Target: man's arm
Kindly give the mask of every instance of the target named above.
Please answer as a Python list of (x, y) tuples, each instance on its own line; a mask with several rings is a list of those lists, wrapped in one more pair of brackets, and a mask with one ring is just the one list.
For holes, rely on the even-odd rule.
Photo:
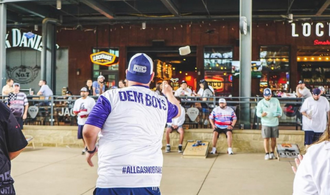
[(299, 91), (299, 87), (297, 85), (296, 89), (296, 93), (298, 98), (301, 98), (303, 96)]
[(94, 166), (92, 161), (91, 160), (94, 155), (96, 151), (96, 145), (98, 134), (101, 130), (101, 128), (91, 125), (85, 124), (83, 130), (83, 138), (86, 144), (88, 152), (89, 151), (95, 151), (95, 152), (91, 154), (87, 152), (86, 155), (86, 159), (89, 165), (92, 167)]
[(174, 96), (172, 90), (171, 86), (169, 85), (164, 81), (163, 84), (163, 94), (167, 97), (168, 101), (176, 106), (178, 110), (178, 114), (173, 118), (179, 117), (181, 114), (181, 108), (180, 104)]
[(10, 160), (12, 160), (18, 156), (25, 148), (22, 149), (18, 151), (13, 152), (9, 152), (9, 156)]
[(23, 119), (26, 119), (27, 117), (27, 113), (29, 105), (27, 105), (29, 104), (25, 105), (24, 114), (23, 115)]

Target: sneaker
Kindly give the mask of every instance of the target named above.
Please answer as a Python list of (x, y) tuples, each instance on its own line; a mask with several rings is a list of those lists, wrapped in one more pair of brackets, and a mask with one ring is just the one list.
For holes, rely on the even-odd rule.
[(274, 153), (271, 152), (269, 155), (269, 159), (272, 160), (270, 159), (275, 159)]
[(229, 155), (233, 155), (233, 153), (232, 148), (228, 148), (227, 152)]
[(166, 153), (168, 153), (172, 150), (171, 149), (170, 145), (167, 145), (166, 148)]
[(215, 150), (213, 150), (209, 153), (212, 154), (217, 154), (217, 151)]
[(181, 153), (182, 153), (182, 146), (178, 146), (178, 152)]
[(81, 154), (84, 155), (85, 155), (85, 151), (86, 153), (85, 149), (83, 149)]
[(265, 160), (269, 160), (269, 154), (267, 154), (269, 153), (265, 154), (265, 159), (264, 157)]

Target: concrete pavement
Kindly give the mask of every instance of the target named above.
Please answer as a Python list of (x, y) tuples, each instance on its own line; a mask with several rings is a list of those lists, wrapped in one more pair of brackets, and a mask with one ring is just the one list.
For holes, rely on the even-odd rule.
[[(164, 153), (164, 162), (163, 175), (161, 186), (162, 195), (216, 195), (220, 194), (233, 195), (237, 195), (241, 194), (248, 195), (288, 195), (292, 194), (292, 186), (294, 175), (291, 170), (291, 165), (287, 162), (280, 162), (276, 160), (264, 161), (264, 154), (250, 153), (252, 154), (242, 153), (230, 156), (226, 154), (214, 155), (210, 156), (206, 159), (184, 159), (175, 150), (171, 153)], [(97, 166), (92, 168), (88, 166), (83, 155), (81, 155), (81, 149), (73, 148), (27, 148), (22, 154), (12, 161), (12, 175), (15, 181), (15, 188), (18, 195), (92, 195), (97, 177)], [(97, 158), (93, 158), (94, 164), (97, 165)]]

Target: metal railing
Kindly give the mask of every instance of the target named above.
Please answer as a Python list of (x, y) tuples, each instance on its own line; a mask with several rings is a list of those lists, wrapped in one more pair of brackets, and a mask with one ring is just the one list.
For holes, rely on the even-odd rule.
[[(257, 104), (263, 97), (219, 97), (221, 96), (208, 97), (208, 101), (202, 101), (201, 97), (191, 97), (181, 96), (181, 103), (186, 111), (186, 117), (185, 124), (190, 126), (190, 128), (211, 128), (208, 119), (209, 115), (216, 106), (218, 106), (218, 102), (220, 98), (225, 98), (228, 106), (233, 108), (238, 118), (236, 127), (241, 128), (240, 114), (241, 108), (243, 104), (248, 104), (250, 109), (250, 119), (251, 129), (259, 129), (260, 123), (260, 118), (256, 116), (256, 112), (255, 112)], [(38, 111), (33, 118), (32, 109), (30, 109), (28, 113), (28, 117), (25, 121), (25, 124), (54, 125), (72, 125), (76, 125), (76, 117), (73, 113), (73, 109), (74, 101), (81, 96), (52, 96), (47, 100), (39, 96), (28, 95), (29, 107), (36, 106)], [(302, 98), (278, 98), (280, 102), (283, 112), (282, 116), (280, 119), (280, 126), (295, 126), (297, 130), (300, 125), (298, 120), (301, 116), (299, 112), (299, 108), (302, 104), (303, 100)], [(198, 116), (193, 120), (188, 116), (187, 112), (191, 108), (198, 108)], [(91, 96), (97, 101), (98, 96)], [(2, 101), (6, 101), (4, 97), (0, 96)]]

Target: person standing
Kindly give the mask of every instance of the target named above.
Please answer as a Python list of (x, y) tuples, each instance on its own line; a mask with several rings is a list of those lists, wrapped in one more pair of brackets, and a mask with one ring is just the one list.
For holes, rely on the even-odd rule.
[[(181, 110), (181, 116), (171, 120), (173, 121), (168, 123), (167, 122), (166, 135), (166, 143), (167, 143), (166, 147), (166, 151), (167, 153), (171, 151), (170, 140), (169, 134), (173, 132), (173, 130), (177, 131), (178, 134), (179, 132), (179, 139), (178, 152), (181, 153), (183, 152), (182, 145), (184, 137), (184, 132), (183, 125), (185, 121), (185, 110), (180, 104)], [(181, 103), (180, 98), (176, 98), (179, 102), (180, 103)]]
[(88, 91), (89, 95), (88, 93), (89, 96), (93, 96), (93, 85), (92, 87), (93, 84), (92, 79), (91, 81), (90, 79), (86, 81), (86, 87)]
[(96, 96), (103, 94), (105, 91), (105, 82), (104, 84), (105, 77), (103, 75), (99, 75), (97, 81), (94, 81), (93, 84), (93, 95)]
[(3, 86), (2, 91), (2, 96), (8, 96), (9, 94), (10, 93), (14, 91), (13, 84), (14, 83), (13, 79), (9, 78), (6, 80), (6, 84), (7, 85)]
[(298, 83), (298, 84), (296, 88), (296, 94), (298, 98), (305, 98), (305, 99), (309, 97), (312, 97), (312, 95), (310, 91), (305, 85), (305, 84), (301, 79)]
[(119, 88), (123, 88), (126, 87), (126, 84), (124, 80), (119, 80), (118, 85)]
[(175, 96), (191, 96), (192, 92), (190, 88), (188, 88), (187, 82), (184, 80), (182, 80), (181, 85), (182, 86), (175, 91)]
[(78, 139), (82, 139), (82, 140), (84, 144), (84, 149), (82, 150), (82, 154), (85, 154), (85, 149), (86, 145), (84, 140), (83, 137), (82, 132), (83, 128), (88, 116), (95, 104), (95, 100), (87, 95), (89, 95), (88, 89), (86, 87), (82, 87), (80, 91), (81, 98), (77, 99), (74, 104), (73, 108), (73, 112), (77, 117), (78, 128), (77, 137)]
[[(39, 82), (39, 86), (41, 87), (37, 94), (39, 96), (44, 96), (46, 101), (47, 100), (50, 98), (48, 97), (53, 95), (53, 91), (51, 90), (47, 84), (48, 83), (44, 80), (40, 80)], [(40, 105), (47, 105), (45, 106), (49, 105), (49, 102), (48, 101), (44, 102), (41, 102)]]
[(24, 121), (27, 117), (27, 113), (29, 105), (27, 97), (25, 93), (21, 92), (20, 91), (20, 85), (19, 83), (15, 83), (13, 84), (14, 88), (14, 92), (13, 92), (9, 94), (7, 104), (15, 117), (21, 128), (22, 130), (23, 128), (23, 119)]
[[(97, 150), (98, 152), (98, 177), (95, 190), (93, 195), (122, 194), (120, 195), (141, 194), (160, 194), (159, 188), (162, 175), (163, 155), (161, 150), (165, 124), (174, 118), (180, 116), (181, 111), (179, 102), (173, 97), (172, 89), (169, 85), (164, 83), (163, 92), (167, 99), (150, 90), (149, 86), (154, 77), (153, 66), (153, 60), (147, 55), (143, 53), (137, 53), (130, 59), (126, 73), (126, 77), (128, 81), (128, 87), (120, 89), (116, 89), (110, 90), (101, 95), (86, 121), (83, 131), (83, 136), (87, 147), (86, 160), (89, 165), (93, 166), (92, 158)], [(100, 131), (102, 135), (99, 140), (99, 148), (97, 149), (96, 145), (97, 137)]]
[(330, 119), (330, 108), (328, 100), (325, 97), (321, 96), (321, 92), (319, 88), (314, 88), (313, 91), (313, 96), (306, 99), (303, 103), (301, 107), (300, 111), (303, 116), (303, 121), (302, 130), (305, 131), (305, 146), (310, 146), (313, 142), (317, 141), (326, 129), (327, 127), (327, 118)]
[(220, 134), (223, 133), (226, 135), (228, 147), (227, 152), (230, 156), (231, 155), (233, 154), (232, 147), (232, 131), (236, 123), (237, 119), (236, 115), (234, 111), (231, 107), (227, 107), (225, 99), (221, 98), (220, 100), (219, 98), (219, 107), (214, 108), (211, 113), (209, 117), (209, 121), (210, 121), (213, 131), (213, 147), (211, 152), (209, 153), (214, 154), (218, 153), (217, 152), (216, 147), (217, 141), (219, 137)]
[[(265, 155), (264, 159), (266, 160), (270, 160), (275, 158), (274, 153), (276, 144), (276, 140), (279, 136), (279, 129), (278, 127), (279, 123), (279, 119), (282, 115), (282, 108), (281, 108), (279, 100), (275, 98), (272, 98), (272, 93), (270, 88), (265, 88), (263, 94), (264, 98), (258, 102), (257, 107), (256, 115), (261, 118), (262, 129), (261, 130), (262, 136), (264, 140), (264, 145)], [(272, 146), (270, 148), (269, 146), (269, 140), (271, 141), (270, 145)]]
[(0, 194), (15, 195), (15, 190), (13, 185), (14, 181), (11, 175), (11, 160), (18, 156), (21, 152), (28, 144), (14, 116), (8, 107), (2, 102), (0, 102), (0, 138), (1, 142), (0, 147), (0, 159), (1, 163), (0, 176)]

